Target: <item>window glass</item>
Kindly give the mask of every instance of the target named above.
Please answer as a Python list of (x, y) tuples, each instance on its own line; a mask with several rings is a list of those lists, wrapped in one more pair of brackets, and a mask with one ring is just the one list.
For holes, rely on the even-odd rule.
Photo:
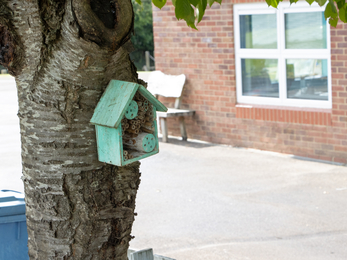
[(300, 99), (323, 100), (328, 100), (328, 71), (327, 60), (323, 59), (286, 59), (287, 81), (287, 98)]
[(278, 59), (241, 59), (242, 75), (242, 89), (243, 95), (248, 96), (273, 97), (279, 97), (278, 80)]
[(290, 7), (290, 3), (285, 1), (279, 4), (275, 12), (271, 11), (266, 4), (234, 4), (235, 38), (240, 40), (235, 46), (235, 54), (237, 82), (237, 102), (248, 104), (279, 105), (297, 107), (328, 108), (332, 107), (331, 92), (331, 75), (330, 64), (331, 60), (330, 45), (330, 28), (324, 17), (324, 8), (316, 4), (310, 5), (303, 1), (298, 3), (294, 8)]
[(241, 48), (267, 49), (277, 49), (277, 35), (276, 14), (261, 14), (259, 15), (240, 15), (240, 32)]
[(285, 14), (285, 43), (287, 49), (327, 49), (326, 28), (326, 22), (323, 12), (305, 12), (303, 13), (289, 13)]

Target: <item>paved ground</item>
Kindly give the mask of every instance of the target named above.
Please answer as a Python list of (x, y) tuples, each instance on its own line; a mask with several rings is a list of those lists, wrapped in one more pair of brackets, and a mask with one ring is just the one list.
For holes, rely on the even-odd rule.
[(19, 125), (19, 120), (17, 116), (18, 108), (16, 88), (13, 77), (0, 75), (0, 189), (11, 189), (23, 192), (23, 185), (20, 178), (21, 174), (21, 165)]
[[(142, 180), (138, 194), (136, 210), (138, 214), (132, 231), (135, 238), (131, 243), (132, 248), (141, 249), (152, 247), (155, 253), (181, 260), (323, 260), (347, 260), (347, 167), (304, 160), (287, 155), (192, 142), (182, 142), (171, 138), (169, 144), (160, 143), (161, 152), (157, 155), (142, 161)], [(16, 117), (16, 97), (14, 87), (5, 82), (4, 78), (0, 78), (0, 188), (22, 189), (20, 178), (20, 158), (18, 121)]]
[(284, 155), (228, 147), (191, 144), (185, 145), (171, 139), (171, 144), (160, 143), (161, 153), (142, 161), (142, 180), (137, 200), (137, 216), (133, 230), (135, 238), (131, 245), (135, 248), (153, 247), (156, 253), (184, 260), (214, 259), (237, 260), (311, 260), (347, 259), (347, 167), (300, 160)]

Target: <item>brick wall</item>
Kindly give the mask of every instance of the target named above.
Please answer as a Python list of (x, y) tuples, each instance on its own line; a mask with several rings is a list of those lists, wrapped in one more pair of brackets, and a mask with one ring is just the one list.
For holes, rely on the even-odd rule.
[[(237, 103), (236, 96), (234, 49), (233, 14), (233, 3), (246, 2), (265, 2), (263, 1), (241, 1), (223, 0), (222, 6), (215, 4), (211, 9), (207, 10), (204, 19), (198, 26), (198, 31), (188, 28), (184, 21), (177, 21), (174, 15), (174, 9), (170, 1), (162, 10), (153, 7), (154, 34), (156, 69), (168, 74), (179, 74), (184, 73), (187, 77), (187, 81), (183, 96), (183, 107), (196, 110), (196, 118), (187, 120), (187, 137), (211, 142), (293, 154), (306, 157), (342, 163), (347, 163), (347, 88), (347, 25), (340, 24), (335, 28), (331, 28), (332, 78), (332, 87), (333, 105), (332, 109), (304, 109), (267, 106), (254, 106)], [(169, 134), (179, 136), (178, 122), (173, 119), (168, 119)], [(173, 100), (167, 99), (161, 99), (166, 105), (173, 105)]]

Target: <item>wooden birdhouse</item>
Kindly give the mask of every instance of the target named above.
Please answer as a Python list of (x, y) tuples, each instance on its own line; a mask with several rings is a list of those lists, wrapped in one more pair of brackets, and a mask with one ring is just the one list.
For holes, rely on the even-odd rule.
[(139, 84), (115, 80), (111, 80), (108, 86), (96, 107), (90, 123), (95, 125), (97, 142), (98, 155), (99, 161), (119, 166), (125, 165), (153, 155), (159, 152), (159, 147), (156, 117), (156, 111), (167, 111), (167, 108), (161, 103), (145, 88)]

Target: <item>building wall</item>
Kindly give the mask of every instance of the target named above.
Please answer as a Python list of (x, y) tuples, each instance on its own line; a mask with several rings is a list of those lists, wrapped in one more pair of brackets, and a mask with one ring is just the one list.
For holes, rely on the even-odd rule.
[[(183, 107), (196, 110), (196, 116), (192, 119), (186, 120), (188, 137), (211, 142), (286, 153), (341, 163), (347, 163), (347, 54), (347, 24), (338, 24), (337, 28), (331, 28), (332, 89), (333, 105), (332, 109), (307, 109), (238, 104), (236, 98), (233, 17), (233, 3), (258, 2), (264, 1), (241, 1), (223, 0), (222, 5), (215, 4), (212, 8), (206, 11), (204, 19), (198, 26), (198, 31), (188, 28), (184, 21), (177, 21), (174, 15), (174, 8), (170, 2), (161, 10), (154, 8), (153, 13), (156, 69), (168, 74), (179, 74), (184, 73), (187, 77), (187, 81), (183, 96)], [(179, 123), (174, 119), (168, 119), (169, 134), (179, 136)], [(173, 105), (173, 100), (167, 99), (161, 99), (166, 105)]]

